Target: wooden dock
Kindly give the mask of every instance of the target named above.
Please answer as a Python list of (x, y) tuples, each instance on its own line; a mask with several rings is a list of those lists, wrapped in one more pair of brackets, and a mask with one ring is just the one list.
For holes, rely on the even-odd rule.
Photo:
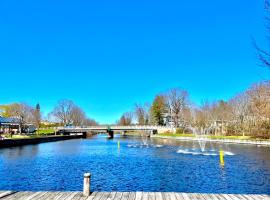
[(240, 194), (242, 195), (226, 194), (212, 194), (190, 193), (177, 193), (171, 192), (167, 193), (157, 192), (156, 193), (152, 192), (94, 192), (88, 197), (83, 197), (83, 192), (24, 192), (4, 191), (0, 191), (0, 199), (7, 200), (213, 200), (270, 200), (270, 195), (246, 195)]

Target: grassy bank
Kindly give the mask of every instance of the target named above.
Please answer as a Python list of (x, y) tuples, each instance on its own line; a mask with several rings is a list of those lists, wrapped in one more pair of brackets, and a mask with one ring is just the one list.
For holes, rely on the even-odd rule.
[(41, 135), (48, 135), (55, 134), (55, 130), (53, 129), (42, 129), (38, 131), (37, 130), (36, 134)]
[[(263, 140), (261, 139), (253, 138), (249, 136), (230, 136), (214, 135), (206, 135), (205, 138), (210, 139), (220, 139), (237, 140)], [(197, 137), (193, 134), (176, 134), (170, 133), (167, 133), (163, 134), (159, 134), (154, 137), (168, 137), (175, 138), (180, 137), (178, 138), (184, 137), (188, 137), (193, 138)], [(270, 141), (270, 140), (264, 140), (266, 141)]]
[(169, 133), (166, 133), (162, 134), (158, 134), (157, 136), (172, 137), (197, 137), (193, 134), (177, 134)]
[(21, 134), (22, 135), (18, 134), (14, 135), (7, 134), (3, 135), (6, 137), (4, 138), (13, 139), (22, 139), (33, 138), (37, 138), (46, 136), (55, 135), (55, 133), (54, 129), (44, 129), (40, 130), (35, 133), (30, 135), (29, 133), (29, 135)]

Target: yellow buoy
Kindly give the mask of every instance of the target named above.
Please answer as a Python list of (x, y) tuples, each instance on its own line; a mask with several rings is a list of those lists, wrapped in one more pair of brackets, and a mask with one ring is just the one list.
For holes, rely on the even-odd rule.
[(224, 151), (221, 150), (220, 153), (220, 165), (223, 166), (225, 165), (224, 158)]
[(120, 141), (118, 141), (118, 149), (120, 149)]

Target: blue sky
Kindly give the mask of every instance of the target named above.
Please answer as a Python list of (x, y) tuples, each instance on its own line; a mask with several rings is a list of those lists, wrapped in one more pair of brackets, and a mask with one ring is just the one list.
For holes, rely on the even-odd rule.
[(195, 103), (199, 103), (203, 100), (227, 99), (244, 90), (253, 83), (268, 78), (268, 72), (259, 66), (255, 51), (251, 42), (251, 37), (255, 38), (262, 46), (266, 46), (264, 20), (264, 0), (228, 0), (224, 1), (214, 0), (147, 0), (116, 0), (112, 1), (104, 0), (93, 1), (87, 0), (78, 0), (74, 1), (66, 0), (1, 0), (0, 5), (0, 72), (2, 89), (0, 95), (0, 104), (4, 104), (18, 101), (35, 105), (39, 101), (44, 114), (49, 113), (59, 99), (71, 99), (85, 110), (88, 116), (102, 123), (114, 123), (122, 113), (132, 109), (135, 103), (151, 102), (156, 94), (175, 87), (181, 87), (189, 91), (191, 98)]

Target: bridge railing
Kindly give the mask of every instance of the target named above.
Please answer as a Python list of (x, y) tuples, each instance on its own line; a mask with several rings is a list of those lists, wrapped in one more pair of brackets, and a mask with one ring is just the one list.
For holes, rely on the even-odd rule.
[(59, 127), (56, 129), (61, 130), (105, 130), (109, 129), (116, 130), (171, 130), (171, 127), (161, 126), (141, 125), (124, 126), (120, 126), (114, 125), (112, 126), (81, 126), (63, 127)]

